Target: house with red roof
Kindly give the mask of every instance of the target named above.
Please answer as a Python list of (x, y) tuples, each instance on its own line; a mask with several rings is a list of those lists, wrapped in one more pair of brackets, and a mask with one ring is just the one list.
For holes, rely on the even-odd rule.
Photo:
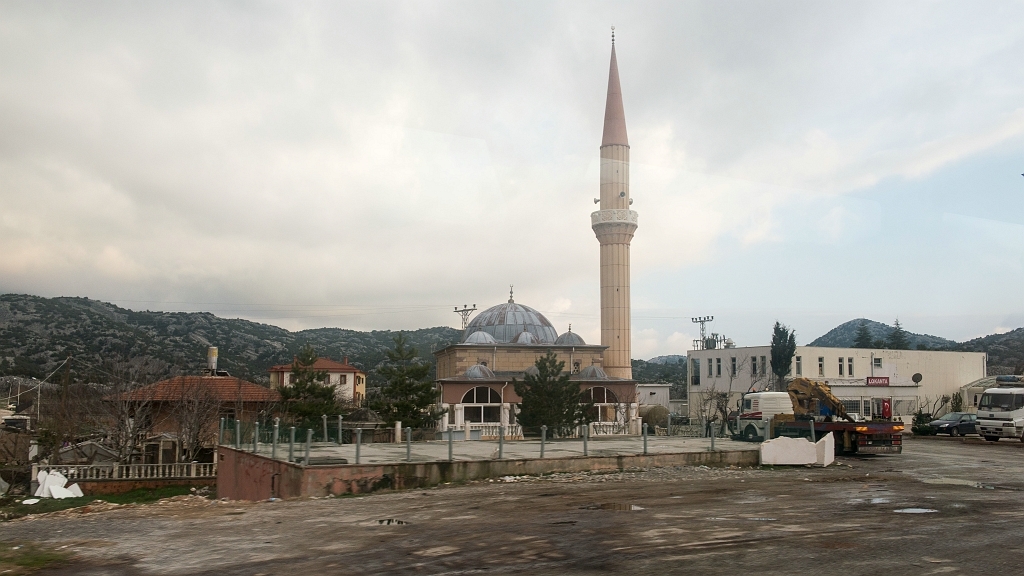
[[(325, 384), (335, 387), (335, 397), (340, 401), (353, 404), (359, 406), (365, 398), (366, 392), (366, 372), (348, 363), (348, 356), (339, 362), (320, 356), (312, 366), (313, 370), (327, 373)], [(293, 363), (272, 366), (269, 370), (271, 389), (289, 385), (292, 374)]]

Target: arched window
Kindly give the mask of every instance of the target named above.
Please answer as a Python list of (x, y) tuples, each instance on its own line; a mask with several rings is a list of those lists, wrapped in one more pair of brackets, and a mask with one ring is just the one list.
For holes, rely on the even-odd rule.
[(583, 393), (584, 402), (592, 402), (596, 404), (614, 404), (618, 402), (613, 392), (602, 386), (597, 386), (587, 389)]
[(479, 386), (468, 391), (464, 396), (462, 400), (462, 404), (501, 404), (501, 397), (496, 391), (489, 387), (483, 386)]

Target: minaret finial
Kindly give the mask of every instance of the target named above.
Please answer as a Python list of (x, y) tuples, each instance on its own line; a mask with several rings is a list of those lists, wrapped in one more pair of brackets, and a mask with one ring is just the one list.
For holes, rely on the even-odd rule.
[(513, 296), (513, 285), (510, 284), (510, 296), (508, 302), (510, 303), (514, 303)]
[(571, 323), (569, 323), (569, 328), (568, 330), (571, 334)]
[(613, 26), (611, 26), (611, 37), (612, 45), (614, 45), (615, 41), (615, 27)]

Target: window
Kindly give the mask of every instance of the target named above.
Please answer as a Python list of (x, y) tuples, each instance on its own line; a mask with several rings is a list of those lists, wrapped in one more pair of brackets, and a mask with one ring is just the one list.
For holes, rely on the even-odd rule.
[(722, 373), (722, 365), (721, 358), (716, 358), (716, 363), (715, 361), (716, 367), (716, 377), (720, 377)]
[(731, 357), (730, 372), (730, 376), (734, 377), (736, 376), (737, 366), (736, 357)]
[(695, 387), (700, 385), (700, 359), (694, 359), (691, 361), (692, 365), (692, 375), (693, 373), (692, 383)]
[(844, 376), (844, 360), (841, 356), (838, 360), (838, 367), (839, 371), (838, 373), (840, 377)]
[(466, 422), (477, 423), (492, 422), (500, 422), (500, 406), (466, 406), (464, 409), (464, 417)]
[(580, 372), (581, 368), (581, 362), (579, 361), (573, 361), (572, 366), (572, 374), (577, 374)]
[(760, 373), (762, 376), (766, 375), (767, 367), (766, 357), (761, 355), (760, 359), (761, 363), (760, 369)]
[(757, 357), (752, 355), (751, 360), (751, 374), (754, 376), (758, 375), (757, 374), (757, 368), (758, 366), (757, 361)]
[(796, 371), (796, 375), (798, 376), (802, 376), (802, 357), (800, 356), (796, 356), (795, 359)]
[(878, 369), (882, 368), (882, 359), (880, 358), (873, 358), (873, 367)]
[(818, 360), (818, 375), (820, 376), (824, 376), (824, 357), (819, 357)]
[(851, 356), (847, 360), (847, 367), (848, 365), (847, 376), (849, 377), (853, 377), (854, 375), (854, 360)]
[(708, 378), (713, 377), (713, 363), (711, 358), (707, 358), (708, 372)]
[(489, 403), (496, 404), (501, 404), (501, 399), (500, 394), (491, 388), (484, 386), (478, 386), (468, 391), (464, 396), (462, 400), (462, 404), (485, 404)]
[(347, 375), (343, 374), (342, 374), (340, 375), (339, 376), (339, 383), (343, 386), (347, 384)]
[(585, 390), (582, 395), (584, 402), (592, 402), (596, 404), (612, 404), (617, 403), (617, 399), (613, 392), (602, 386), (597, 386)]

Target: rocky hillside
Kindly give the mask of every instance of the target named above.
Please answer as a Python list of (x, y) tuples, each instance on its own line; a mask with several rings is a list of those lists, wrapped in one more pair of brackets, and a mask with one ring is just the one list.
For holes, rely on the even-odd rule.
[(995, 334), (974, 339), (957, 345), (956, 350), (976, 352), (986, 352), (988, 356), (988, 375), (1015, 374), (1024, 374), (1024, 328), (1019, 328), (1002, 334)]
[[(892, 326), (867, 319), (861, 318), (843, 323), (811, 342), (809, 346), (840, 347), (853, 347), (857, 331), (861, 323), (866, 324), (873, 339), (878, 340), (885, 340), (893, 330)], [(916, 349), (923, 346), (932, 349), (944, 349), (956, 346), (957, 342), (936, 336), (906, 332), (911, 349)]]
[[(267, 368), (275, 364), (289, 363), (298, 349), (306, 343), (312, 344), (321, 355), (337, 359), (348, 356), (351, 362), (369, 371), (370, 384), (375, 380), (372, 370), (384, 361), (396, 332), (386, 331), (363, 332), (333, 328), (316, 329), (293, 332), (277, 327), (245, 320), (220, 318), (208, 313), (179, 313), (134, 311), (86, 298), (46, 298), (24, 295), (0, 294), (0, 375), (22, 375), (40, 378), (50, 373), (69, 355), (73, 356), (71, 376), (81, 380), (99, 380), (109, 377), (108, 373), (131, 366), (141, 379), (156, 379), (179, 373), (196, 373), (204, 365), (207, 346), (219, 347), (219, 368), (255, 382), (267, 382)], [(432, 361), (431, 351), (458, 341), (460, 331), (446, 326), (406, 332), (406, 336), (424, 359)]]

